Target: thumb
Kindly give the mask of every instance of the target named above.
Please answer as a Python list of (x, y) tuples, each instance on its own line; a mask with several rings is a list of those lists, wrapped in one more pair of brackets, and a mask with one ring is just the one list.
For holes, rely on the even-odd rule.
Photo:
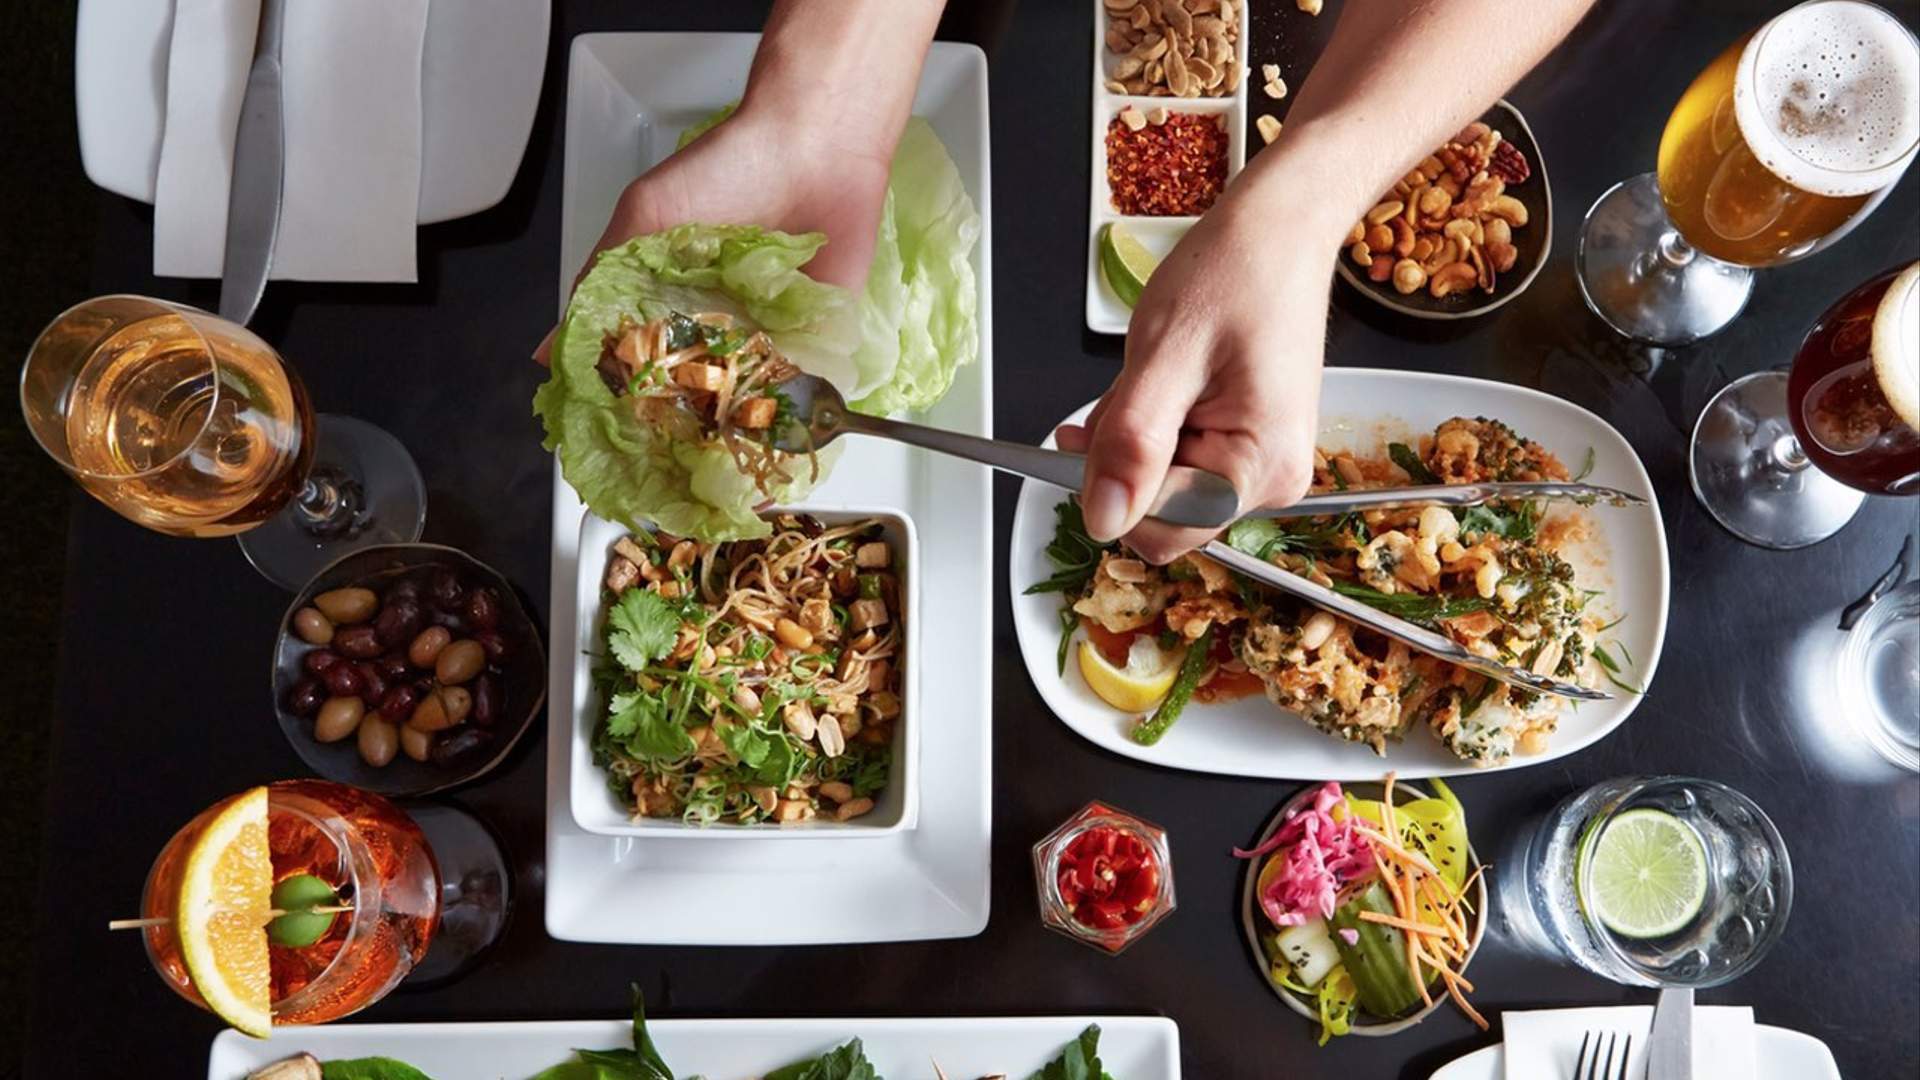
[(1082, 504), (1086, 529), (1095, 540), (1110, 541), (1130, 532), (1145, 515), (1163, 483), (1177, 447), (1181, 428), (1200, 388), (1197, 377), (1199, 365), (1165, 361), (1124, 370), (1105, 399), (1096, 425), (1092, 427)]

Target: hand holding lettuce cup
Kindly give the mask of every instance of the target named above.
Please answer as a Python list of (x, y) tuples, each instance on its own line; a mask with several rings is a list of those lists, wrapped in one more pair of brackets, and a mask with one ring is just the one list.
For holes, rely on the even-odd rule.
[[(676, 534), (710, 542), (761, 537), (767, 529), (754, 507), (799, 499), (825, 474), (831, 454), (796, 463), (753, 451), (753, 433), (766, 426), (740, 424), (732, 393), (757, 377), (749, 397), (778, 397), (761, 361), (782, 363), (831, 380), (860, 411), (878, 413), (927, 408), (945, 395), (957, 369), (977, 354), (976, 286), (971, 260), (980, 220), (949, 156), (929, 126), (917, 120), (909, 122), (889, 171), (866, 287), (859, 293), (817, 280), (805, 271), (829, 240), (821, 233), (792, 234), (750, 225), (686, 224), (633, 238), (602, 251), (579, 283), (551, 347), (551, 374), (533, 401), (567, 480), (596, 513), (636, 528), (649, 521)], [(725, 110), (707, 124), (721, 127), (681, 153), (695, 154), (725, 132)], [(682, 341), (661, 327), (683, 324), (707, 328)]]

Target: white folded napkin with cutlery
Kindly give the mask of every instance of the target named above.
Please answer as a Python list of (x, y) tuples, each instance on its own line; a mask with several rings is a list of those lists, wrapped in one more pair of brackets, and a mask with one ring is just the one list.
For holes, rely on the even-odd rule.
[[(1653, 1007), (1647, 1005), (1502, 1012), (1505, 1080), (1562, 1080), (1573, 1077), (1583, 1035), (1589, 1032), (1617, 1033), (1622, 1041), (1632, 1035), (1631, 1057), (1626, 1075), (1633, 1080), (1644, 1080)], [(1695, 1080), (1752, 1080), (1756, 1073), (1753, 1013), (1750, 1007), (1697, 1006), (1694, 1010), (1693, 1056)]]
[[(322, 281), (409, 282), (417, 280), (415, 243), (421, 158), (421, 64), (428, 0), (287, 0), (282, 51), (285, 148), (283, 206), (270, 277)], [(159, 276), (220, 277), (222, 269), (235, 132), (254, 47), (261, 0), (176, 0), (167, 74), (165, 122), (156, 187), (154, 273)]]

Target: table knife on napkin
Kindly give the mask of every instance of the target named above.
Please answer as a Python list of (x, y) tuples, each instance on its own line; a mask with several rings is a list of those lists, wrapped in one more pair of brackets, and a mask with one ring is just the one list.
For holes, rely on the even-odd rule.
[(281, 215), (285, 156), (281, 55), (286, 0), (261, 0), (256, 41), (237, 126), (229, 195), (219, 315), (244, 327), (256, 309), (267, 282)]
[(1694, 1080), (1692, 1048), (1693, 1032), (1694, 992), (1692, 988), (1666, 988), (1660, 992), (1653, 1017), (1648, 1052), (1647, 1080)]

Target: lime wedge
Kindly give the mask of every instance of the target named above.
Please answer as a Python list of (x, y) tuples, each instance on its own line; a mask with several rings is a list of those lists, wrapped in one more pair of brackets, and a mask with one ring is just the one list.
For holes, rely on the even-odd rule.
[(1100, 240), (1101, 265), (1104, 275), (1118, 297), (1130, 308), (1136, 304), (1148, 279), (1161, 260), (1150, 251), (1123, 225), (1115, 223), (1103, 227)]
[(1695, 830), (1666, 811), (1639, 807), (1614, 817), (1596, 838), (1587, 868), (1582, 896), (1604, 926), (1622, 936), (1638, 940), (1660, 937), (1681, 930), (1700, 910), (1706, 898), (1708, 870), (1705, 849)]

